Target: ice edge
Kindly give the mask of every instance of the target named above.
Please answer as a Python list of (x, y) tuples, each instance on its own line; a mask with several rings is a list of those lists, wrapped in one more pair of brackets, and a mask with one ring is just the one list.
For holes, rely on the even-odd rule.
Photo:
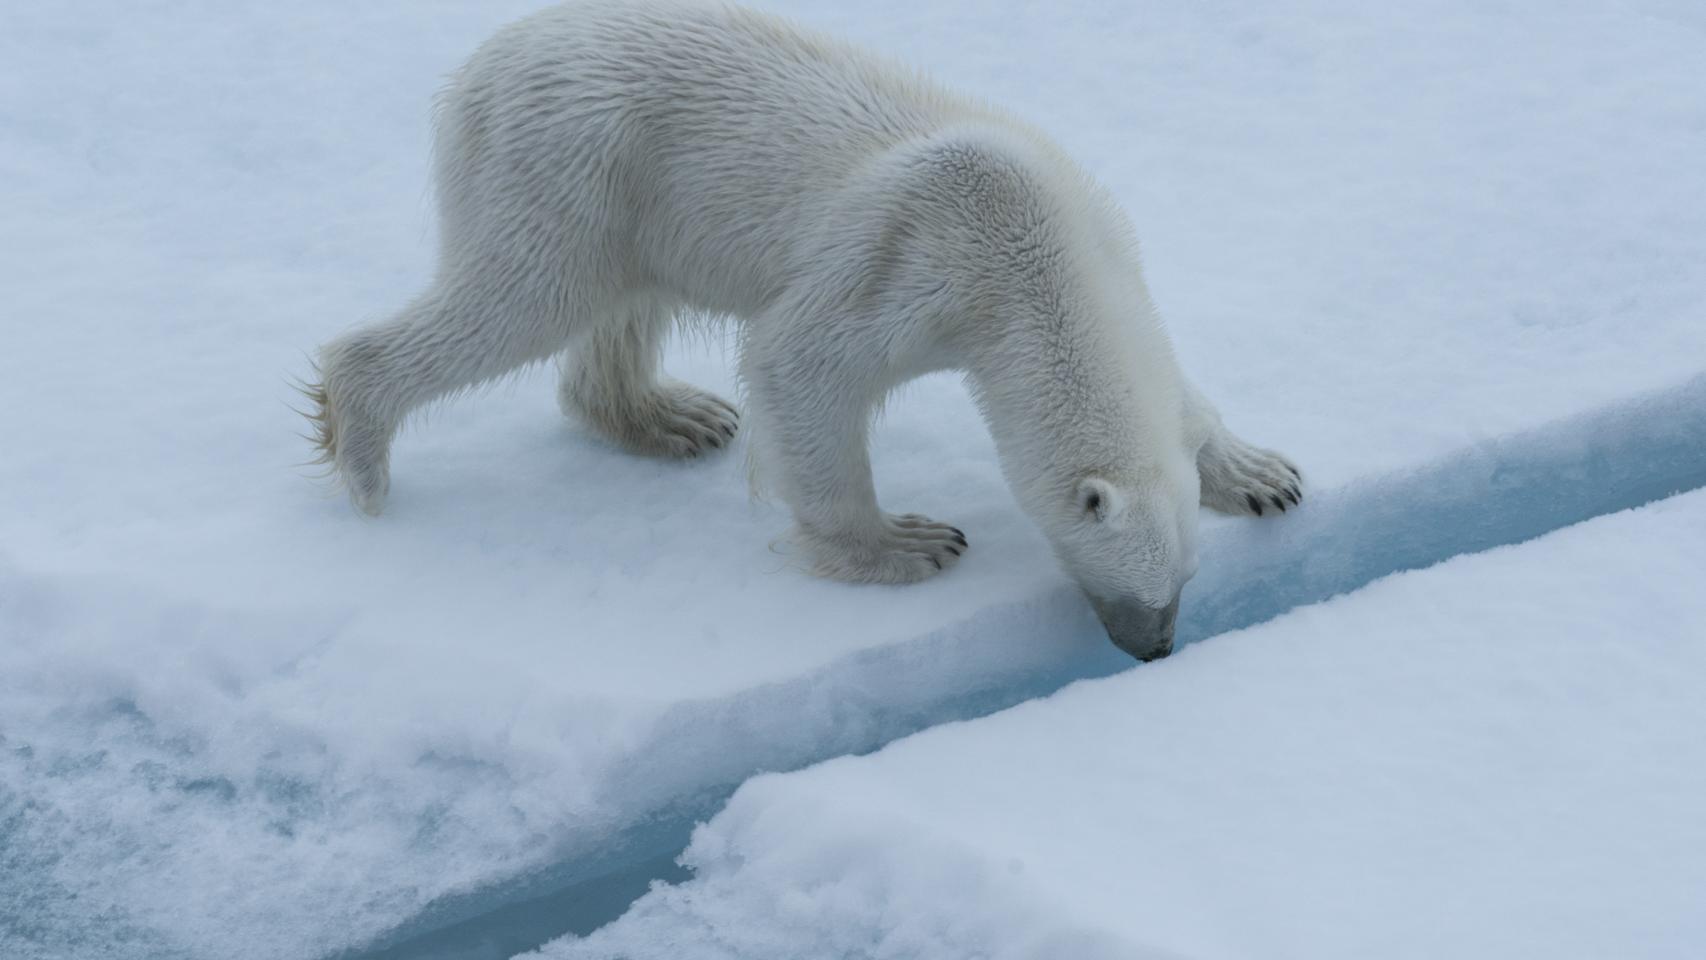
[[(686, 874), (674, 862), (697, 822), (711, 816), (743, 780), (760, 772), (796, 769), (841, 755), (863, 753), (933, 725), (975, 718), (1057, 690), (1073, 681), (1112, 674), (1135, 665), (1108, 645), (1081, 600), (1065, 587), (1045, 597), (992, 609), (927, 637), (859, 653), (809, 677), (768, 688), (735, 704), (716, 702), (682, 705), (657, 734), (673, 756), (704, 751), (757, 716), (804, 702), (836, 705), (813, 715), (784, 740), (754, 745), (763, 760), (730, 772), (723, 786), (699, 791), (690, 799), (661, 800), (640, 826), (618, 835), (595, 857), (579, 856), (528, 876), (437, 901), (372, 944), (334, 954), (329, 960), (392, 960), (396, 958), (507, 958), (566, 934), (585, 934), (622, 914), (653, 880), (677, 881)], [(1389, 574), (1425, 567), (1456, 556), (1529, 540), (1555, 529), (1706, 485), (1706, 381), (1705, 376), (1533, 430), (1486, 440), (1424, 467), (1311, 494), (1307, 507), (1277, 524), (1218, 526), (1205, 537), (1203, 573), (1188, 592), (1177, 636), (1181, 645), (1259, 623), (1292, 609), (1350, 591)], [(895, 677), (940, 677), (895, 691)], [(640, 759), (653, 778), (669, 755)], [(992, 642), (1029, 643), (991, 658)], [(1051, 635), (1051, 642), (994, 640)]]

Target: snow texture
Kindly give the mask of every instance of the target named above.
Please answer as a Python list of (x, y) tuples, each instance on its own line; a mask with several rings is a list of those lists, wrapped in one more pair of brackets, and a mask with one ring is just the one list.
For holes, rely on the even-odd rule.
[[(786, 516), (748, 498), (740, 455), (680, 465), (629, 458), (562, 423), (545, 371), (441, 409), (398, 443), (388, 515), (368, 522), (308, 479), (290, 383), (317, 342), (399, 306), (424, 283), (433, 248), (426, 175), (430, 94), (483, 37), (533, 2), (13, 3), (0, 16), (0, 450), (0, 956), (35, 958), (312, 957), (415, 937), (517, 900), (681, 848), (687, 829), (754, 771), (795, 768), (1124, 667), (1003, 487), (985, 431), (955, 379), (930, 377), (893, 400), (872, 449), (880, 495), (893, 509), (924, 511), (967, 530), (973, 548), (953, 574), (914, 588), (858, 588), (808, 579), (772, 548)], [(815, 0), (772, 8), (916, 64), (1041, 124), (1109, 185), (1137, 222), (1152, 287), (1187, 369), (1242, 435), (1295, 457), (1316, 491), (1303, 510), (1275, 521), (1213, 523), (1180, 626), (1181, 641), (1251, 622), (1397, 570), (1706, 481), (1706, 60), (1698, 56), (1706, 20), (1690, 2), (1423, 3), (837, 4)], [(711, 336), (676, 347), (669, 372), (711, 389), (732, 390), (728, 341)]]
[(1354, 594), (1192, 647), (1155, 667), (1081, 684), (991, 717), (929, 730), (870, 755), (747, 782), (718, 817), (698, 830), (685, 858), (696, 879), (655, 889), (619, 921), (584, 940), (554, 943), (540, 960), (679, 958), (762, 960), (790, 958), (1294, 958), (1691, 958), (1706, 938), (1706, 699), (1706, 591), (1706, 492), (1696, 492), (1504, 548), (1382, 580)]

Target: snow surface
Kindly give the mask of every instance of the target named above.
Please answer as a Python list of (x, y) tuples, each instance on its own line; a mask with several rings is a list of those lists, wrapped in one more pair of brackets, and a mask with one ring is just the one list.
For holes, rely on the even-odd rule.
[[(348, 325), (386, 315), (425, 281), (433, 245), (426, 168), (428, 102), (443, 76), (526, 1), (11, 3), (0, 14), (0, 451), (0, 956), (305, 958), (416, 934), (679, 845), (687, 827), (754, 771), (797, 767), (1124, 666), (1002, 485), (984, 429), (952, 377), (924, 380), (891, 404), (873, 455), (883, 500), (966, 528), (975, 548), (952, 574), (913, 589), (856, 588), (806, 579), (771, 547), (787, 518), (748, 499), (740, 456), (680, 466), (627, 458), (560, 422), (545, 371), (442, 410), (398, 444), (388, 514), (369, 523), (305, 478), (288, 377), (306, 373), (305, 353)], [(1243, 435), (1294, 456), (1314, 485), (1304, 511), (1276, 522), (1213, 524), (1180, 630), (1187, 637), (1240, 625), (1395, 569), (1706, 481), (1706, 100), (1705, 18), (1691, 2), (1098, 4), (811, 2), (774, 7), (914, 63), (1041, 123), (1111, 187), (1139, 224), (1151, 282), (1187, 367)], [(671, 373), (730, 391), (726, 341), (681, 344)]]
[(1636, 511), (1602, 517), (1531, 542), (1384, 579), (1354, 594), (1189, 648), (1155, 667), (1084, 683), (987, 718), (934, 728), (869, 755), (748, 781), (717, 817), (697, 831), (685, 858), (696, 879), (655, 889), (618, 922), (585, 939), (547, 947), (540, 960), (783, 958), (1291, 958), (1695, 958), (1706, 943), (1706, 670), (1706, 492), (1695, 492)]

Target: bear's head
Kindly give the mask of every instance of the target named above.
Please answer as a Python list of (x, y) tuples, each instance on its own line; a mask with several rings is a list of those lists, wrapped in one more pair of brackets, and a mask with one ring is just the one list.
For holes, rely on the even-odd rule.
[(1200, 478), (1193, 460), (1181, 452), (1134, 476), (1113, 476), (1100, 473), (1081, 474), (1043, 526), (1064, 567), (1081, 586), (1116, 646), (1140, 660), (1151, 661), (1171, 653), (1181, 588), (1196, 572), (1196, 545)]

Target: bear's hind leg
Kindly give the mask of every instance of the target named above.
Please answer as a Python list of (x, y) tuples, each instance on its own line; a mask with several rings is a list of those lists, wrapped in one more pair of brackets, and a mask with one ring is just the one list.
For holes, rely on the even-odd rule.
[(740, 420), (736, 407), (720, 397), (687, 384), (659, 377), (658, 368), (662, 345), (672, 319), (670, 304), (657, 297), (639, 295), (631, 297), (578, 338), (564, 357), (558, 400), (565, 414), (585, 424), (624, 449), (643, 455), (690, 458), (707, 450), (725, 447), (734, 437)]
[(514, 301), (441, 284), (426, 292), (391, 320), (352, 331), (323, 346), (317, 364), (320, 381), (305, 389), (315, 408), (309, 413), (322, 461), (331, 464), (346, 486), (354, 505), (371, 516), (380, 513), (389, 489), (389, 447), (396, 431), (412, 411), (440, 397), (500, 376), (528, 363), (550, 357), (566, 337), (562, 320)]

